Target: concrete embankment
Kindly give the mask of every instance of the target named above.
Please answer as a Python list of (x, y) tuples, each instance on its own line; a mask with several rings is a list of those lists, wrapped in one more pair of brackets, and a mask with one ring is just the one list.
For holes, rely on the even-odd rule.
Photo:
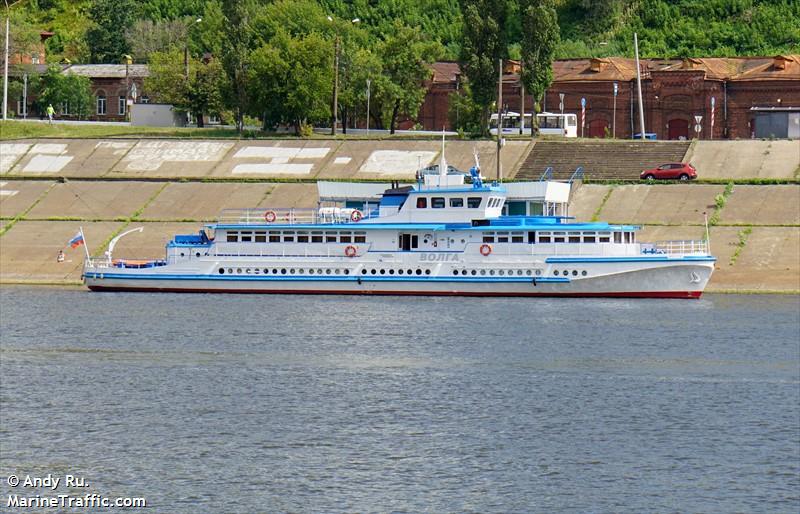
[[(166, 241), (176, 233), (195, 233), (204, 222), (213, 221), (221, 209), (248, 207), (315, 207), (317, 195), (314, 179), (410, 179), (418, 164), (438, 162), (440, 145), (433, 141), (209, 141), (205, 142), (167, 141), (62, 140), (0, 143), (0, 283), (29, 282), (75, 283), (79, 280), (83, 249), (65, 249), (65, 244), (82, 225), (91, 251), (99, 255), (114, 234), (141, 225), (146, 231), (121, 240), (115, 254), (131, 258), (162, 257)], [(709, 290), (800, 291), (800, 184), (774, 185), (657, 184), (603, 185), (587, 184), (574, 191), (570, 212), (580, 220), (596, 219), (644, 225), (640, 240), (697, 239), (704, 235), (703, 212), (712, 218), (711, 243), (718, 262)], [(491, 168), (494, 149), (492, 142), (448, 142), (447, 161), (462, 169), (471, 166), (473, 147), (479, 151), (484, 169)], [(503, 166), (512, 175), (534, 146), (521, 141), (506, 147)], [(746, 178), (766, 177), (762, 163), (754, 162)], [(67, 253), (66, 262), (57, 264), (55, 257), (61, 248)], [(304, 178), (304, 183), (285, 183), (275, 179)], [(789, 180), (795, 171), (780, 171)], [(192, 143), (196, 152), (182, 145)]]

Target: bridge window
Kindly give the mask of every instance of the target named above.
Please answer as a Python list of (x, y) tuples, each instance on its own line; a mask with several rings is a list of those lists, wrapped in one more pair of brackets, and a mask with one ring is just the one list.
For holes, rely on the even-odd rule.
[(441, 197), (433, 197), (431, 200), (431, 207), (436, 209), (445, 208), (445, 198)]
[(420, 209), (425, 208), (427, 208), (427, 198), (425, 197), (418, 197), (417, 199), (416, 208)]
[(463, 198), (458, 197), (460, 198), (450, 198), (450, 207), (456, 208), (460, 208), (464, 206), (464, 202)]
[(479, 208), (481, 204), (482, 198), (480, 197), (468, 197), (467, 200), (467, 204), (468, 208)]

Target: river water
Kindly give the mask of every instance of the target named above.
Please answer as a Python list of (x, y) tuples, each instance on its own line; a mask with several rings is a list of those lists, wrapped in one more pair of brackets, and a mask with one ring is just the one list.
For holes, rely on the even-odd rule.
[(42, 490), (9, 488), (6, 476), (81, 476), (89, 487), (69, 493), (145, 497), (151, 512), (795, 512), (800, 509), (800, 299), (795, 296), (708, 295), (700, 300), (465, 299), (91, 293), (79, 289), (5, 288), (0, 291), (0, 465), (3, 512), (10, 494), (45, 494)]

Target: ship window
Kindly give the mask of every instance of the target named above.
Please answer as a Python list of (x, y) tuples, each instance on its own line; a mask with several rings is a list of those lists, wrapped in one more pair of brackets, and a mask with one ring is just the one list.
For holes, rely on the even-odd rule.
[(344, 272), (345, 275), (349, 275), (349, 271), (350, 273), (349, 269), (345, 269)]
[(549, 232), (547, 235), (541, 234), (539, 235), (538, 240), (539, 243), (549, 243), (551, 242), (551, 238), (549, 234)]
[(394, 275), (395, 271), (394, 269), (390, 269), (389, 272), (390, 275)]
[(309, 237), (307, 232), (297, 232), (297, 242), (302, 243), (306, 243), (309, 241)]
[(498, 233), (497, 243), (507, 243), (509, 242), (508, 233)]
[(622, 236), (621, 232), (614, 232), (614, 243), (621, 243), (622, 241)]
[(570, 243), (579, 243), (581, 242), (581, 238), (579, 234), (580, 233), (576, 233), (570, 232), (569, 238), (568, 238)]
[(266, 232), (255, 232), (255, 242), (258, 242), (263, 243), (267, 241), (266, 234)]
[(553, 274), (556, 276), (560, 275), (559, 274), (558, 270), (554, 270)]
[(477, 273), (477, 271), (473, 269), (473, 270), (470, 271), (471, 275), (475, 276)]
[(418, 197), (417, 200), (416, 207), (419, 209), (426, 208), (427, 206), (427, 198), (425, 197)]
[(294, 242), (295, 238), (294, 236), (294, 232), (285, 232), (283, 236), (283, 242)]
[(362, 269), (361, 272), (363, 274), (367, 274), (367, 270), (366, 269)]
[(243, 242), (251, 242), (252, 240), (252, 232), (250, 231), (244, 231), (240, 233), (240, 241)]
[(463, 207), (464, 206), (464, 202), (463, 198), (458, 197), (460, 198), (450, 198), (450, 207), (459, 208)]
[(431, 270), (430, 269), (426, 269), (425, 272), (426, 275), (430, 275), (431, 274)]
[(445, 208), (445, 198), (441, 197), (433, 197), (431, 200), (431, 207), (437, 209), (441, 208)]
[(557, 243), (561, 243), (565, 242), (565, 237), (563, 232), (556, 232), (555, 234), (554, 232), (553, 242)]
[(626, 232), (625, 231), (624, 236), (625, 243), (630, 243), (631, 241), (631, 234), (630, 232)]
[(385, 269), (380, 269), (380, 273), (381, 275), (385, 275), (386, 272)]
[(364, 232), (356, 232), (354, 236), (354, 241), (352, 242), (359, 243), (366, 243), (366, 233)]
[(219, 268), (218, 270), (219, 274), (224, 274), (225, 272), (224, 268)]
[(337, 233), (335, 232), (327, 232), (325, 233), (326, 237), (325, 238), (326, 242), (337, 242)]
[(339, 241), (342, 243), (348, 243), (352, 242), (352, 236), (350, 232), (342, 232), (339, 237)]
[(528, 243), (531, 244), (535, 244), (535, 242), (536, 232), (530, 231), (532, 232), (528, 232)]
[(480, 207), (482, 198), (480, 197), (468, 197), (467, 200), (467, 204), (468, 208), (478, 208)]
[(586, 276), (587, 275), (587, 271), (585, 270), (584, 269), (581, 273), (582, 276)]
[(371, 269), (370, 272), (373, 276), (374, 275), (376, 274), (376, 270), (375, 269)]
[(237, 242), (238, 240), (238, 232), (234, 231), (228, 231), (226, 241), (229, 242)]
[(322, 232), (318, 231), (313, 231), (311, 237), (311, 242), (314, 243), (319, 243), (323, 242)]
[(512, 232), (512, 242), (515, 243), (523, 243), (524, 241), (524, 237), (522, 232)]
[(493, 235), (484, 235), (482, 241), (485, 243), (493, 243), (494, 241), (495, 240)]
[(416, 269), (416, 275), (420, 275), (422, 274), (422, 270), (420, 269)]
[(276, 231), (270, 231), (269, 234), (269, 242), (280, 242), (280, 232)]
[(403, 269), (400, 269), (396, 272), (400, 275), (403, 275), (404, 274), (404, 270)]

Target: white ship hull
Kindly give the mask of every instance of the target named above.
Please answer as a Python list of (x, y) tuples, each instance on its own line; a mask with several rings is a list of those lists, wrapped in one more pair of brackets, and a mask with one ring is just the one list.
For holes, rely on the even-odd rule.
[(501, 264), (495, 266), (483, 264), (481, 268), (445, 263), (412, 267), (377, 262), (357, 264), (353, 263), (296, 261), (290, 269), (286, 262), (216, 260), (207, 262), (196, 261), (193, 266), (171, 265), (148, 269), (86, 268), (84, 277), (88, 287), (95, 291), (206, 292), (227, 293), (320, 294), (424, 295), (439, 296), (559, 296), (699, 298), (713, 272), (713, 259), (679, 258), (614, 259), (594, 260), (557, 258), (573, 262), (547, 262), (530, 266)]

